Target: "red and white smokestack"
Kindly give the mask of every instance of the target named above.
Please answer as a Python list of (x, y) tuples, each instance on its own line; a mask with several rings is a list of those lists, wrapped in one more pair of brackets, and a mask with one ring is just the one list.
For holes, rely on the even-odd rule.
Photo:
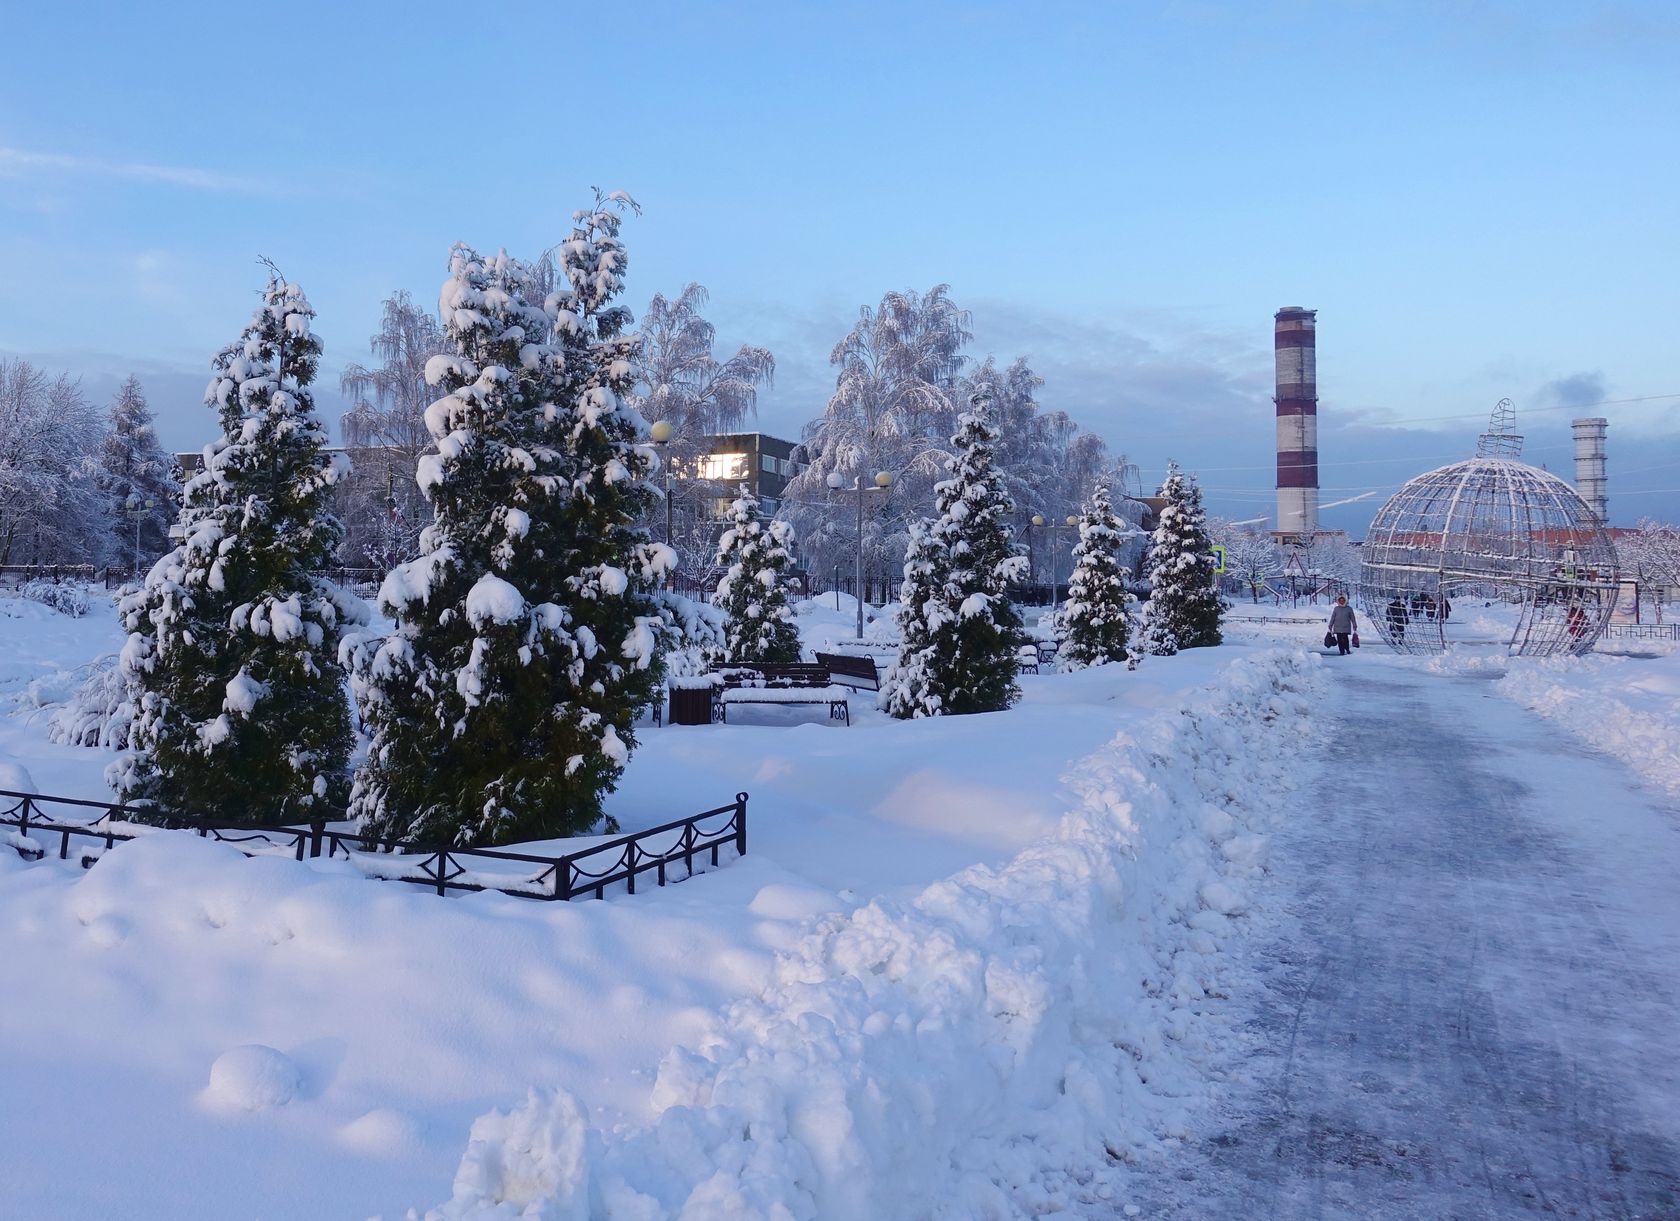
[(1275, 313), (1276, 411), (1277, 433), (1277, 534), (1286, 539), (1314, 533), (1318, 530), (1319, 487), (1317, 459), (1317, 404), (1315, 326), (1316, 311), (1287, 306)]

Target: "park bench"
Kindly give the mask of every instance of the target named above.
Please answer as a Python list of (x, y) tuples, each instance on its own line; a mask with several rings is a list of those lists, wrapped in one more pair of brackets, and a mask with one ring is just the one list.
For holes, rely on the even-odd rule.
[(827, 705), (829, 719), (849, 724), (848, 688), (832, 684), (830, 672), (826, 666), (808, 663), (762, 664), (751, 665), (725, 665), (715, 672), (720, 681), (714, 697), (713, 718), (717, 723), (727, 723), (727, 709), (731, 704)]
[(870, 656), (851, 655), (817, 652), (815, 656), (817, 663), (827, 668), (833, 682), (863, 690), (880, 691), (880, 677), (874, 658)]

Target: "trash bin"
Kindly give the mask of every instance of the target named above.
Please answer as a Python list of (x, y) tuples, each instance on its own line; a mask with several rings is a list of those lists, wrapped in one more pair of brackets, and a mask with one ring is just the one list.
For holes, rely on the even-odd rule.
[(711, 721), (713, 686), (712, 682), (691, 686), (673, 682), (669, 689), (669, 723), (673, 725), (708, 725)]

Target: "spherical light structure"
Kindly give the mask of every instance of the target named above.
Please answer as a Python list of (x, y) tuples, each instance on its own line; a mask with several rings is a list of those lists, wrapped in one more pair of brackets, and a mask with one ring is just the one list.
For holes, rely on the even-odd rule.
[(1488, 635), (1484, 623), (1471, 630), (1463, 626), (1475, 607), (1478, 619), (1499, 622), (1508, 652), (1529, 657), (1589, 652), (1609, 622), (1618, 589), (1618, 564), (1612, 541), (1584, 499), (1560, 477), (1521, 462), (1485, 437), (1480, 456), (1417, 476), (1400, 489), (1377, 513), (1362, 551), (1359, 595), (1368, 621), (1397, 652), (1416, 654), (1438, 653), (1457, 640)]

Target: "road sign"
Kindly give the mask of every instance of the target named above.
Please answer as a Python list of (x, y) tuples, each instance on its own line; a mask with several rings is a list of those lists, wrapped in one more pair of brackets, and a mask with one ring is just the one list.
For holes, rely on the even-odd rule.
[(1226, 566), (1226, 550), (1223, 546), (1215, 545), (1209, 548), (1216, 562), (1216, 566), (1214, 570), (1216, 574), (1223, 574), (1227, 571)]

